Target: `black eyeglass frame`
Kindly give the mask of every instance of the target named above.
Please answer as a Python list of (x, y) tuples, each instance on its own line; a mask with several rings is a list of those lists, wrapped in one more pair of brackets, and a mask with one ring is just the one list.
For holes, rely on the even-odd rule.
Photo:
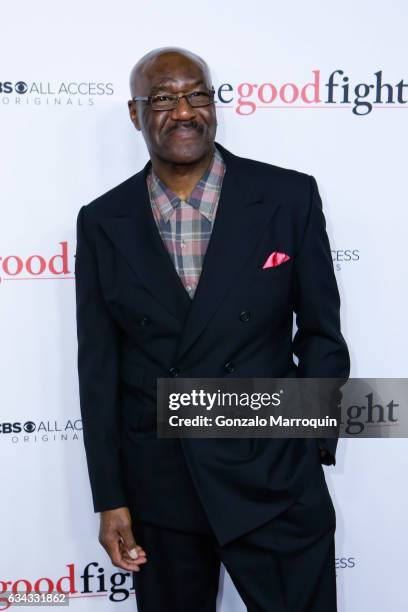
[[(135, 102), (140, 101), (144, 101), (156, 112), (174, 110), (177, 106), (181, 98), (185, 97), (188, 101), (191, 107), (196, 108), (200, 108), (208, 106), (214, 103), (215, 90), (212, 85), (211, 89), (206, 90), (205, 93), (210, 93), (210, 101), (203, 105), (198, 105), (191, 104), (191, 96), (198, 91), (204, 93), (204, 90), (195, 90), (189, 93), (180, 95), (166, 94), (158, 94), (146, 96), (135, 96), (130, 99)], [(171, 108), (165, 109), (157, 109), (152, 106), (152, 99), (156, 97), (160, 97), (160, 95), (167, 95), (171, 96), (175, 98), (175, 103)]]

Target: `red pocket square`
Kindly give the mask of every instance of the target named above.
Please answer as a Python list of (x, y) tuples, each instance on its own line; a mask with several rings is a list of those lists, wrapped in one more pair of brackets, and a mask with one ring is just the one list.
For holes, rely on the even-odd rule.
[(263, 269), (272, 268), (270, 267), (275, 267), (289, 260), (291, 258), (286, 253), (280, 252), (272, 252), (268, 257), (263, 266)]

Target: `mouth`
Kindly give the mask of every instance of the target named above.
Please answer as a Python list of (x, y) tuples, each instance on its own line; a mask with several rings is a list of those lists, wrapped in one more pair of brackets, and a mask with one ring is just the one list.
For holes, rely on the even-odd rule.
[(201, 127), (194, 122), (186, 122), (185, 124), (181, 123), (174, 127), (169, 131), (168, 136), (178, 138), (186, 138), (197, 137), (201, 136), (203, 131)]
[(171, 137), (181, 138), (190, 137), (194, 137), (199, 136), (199, 132), (196, 128), (188, 127), (181, 127), (172, 131), (170, 134)]

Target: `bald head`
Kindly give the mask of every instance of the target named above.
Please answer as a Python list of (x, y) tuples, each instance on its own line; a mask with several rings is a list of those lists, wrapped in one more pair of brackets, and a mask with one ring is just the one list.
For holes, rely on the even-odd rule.
[(194, 53), (182, 48), (174, 47), (163, 47), (151, 51), (144, 55), (135, 65), (131, 71), (130, 76), (130, 90), (132, 96), (149, 95), (150, 92), (145, 90), (153, 80), (158, 84), (158, 76), (164, 83), (176, 80), (177, 72), (181, 69), (185, 71), (190, 69), (192, 73), (196, 73), (198, 68), (202, 74), (207, 87), (211, 87), (211, 79), (209, 67), (205, 61), (199, 56)]
[[(142, 57), (132, 69), (130, 77), (130, 86), (132, 99), (128, 102), (130, 117), (136, 129), (142, 131), (153, 164), (198, 165), (212, 157), (217, 123), (214, 99), (209, 68), (204, 60), (190, 51), (174, 47), (166, 47), (151, 51)], [(166, 97), (176, 99), (176, 104), (170, 109), (153, 108), (151, 100), (166, 101)], [(205, 104), (196, 104), (197, 99)]]

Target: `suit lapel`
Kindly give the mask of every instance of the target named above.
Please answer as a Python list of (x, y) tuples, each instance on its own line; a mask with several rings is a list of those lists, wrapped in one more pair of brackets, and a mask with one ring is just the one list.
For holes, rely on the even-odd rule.
[(198, 285), (186, 319), (178, 349), (177, 360), (181, 359), (199, 337), (221, 304), (228, 291), (238, 282), (243, 268), (255, 251), (261, 234), (268, 220), (272, 217), (278, 206), (276, 202), (263, 203), (263, 192), (261, 187), (248, 179), (248, 169), (245, 160), (233, 155), (217, 143), (226, 164), (226, 169), (216, 216), (211, 236)]
[(184, 288), (161, 238), (156, 225), (151, 208), (146, 182), (146, 177), (150, 164), (149, 162), (143, 170), (130, 179), (122, 190), (119, 201), (115, 203), (115, 216), (101, 218), (99, 222), (105, 232), (126, 260), (135, 273), (139, 276), (151, 292), (172, 315), (183, 322), (190, 306), (191, 300)]
[(178, 347), (177, 359), (181, 359), (199, 337), (220, 306), (227, 293), (237, 282), (245, 264), (250, 263), (262, 232), (278, 206), (277, 202), (263, 202), (263, 186), (259, 186), (253, 178), (248, 177), (247, 161), (232, 154), (216, 142), (226, 164), (226, 169), (216, 216), (198, 285), (192, 301), (188, 295), (176, 271), (158, 231), (151, 208), (146, 182), (146, 176), (151, 163), (146, 164), (145, 168), (125, 183), (115, 204), (115, 214), (100, 218), (99, 223), (117, 249), (155, 297), (175, 317), (184, 324)]

